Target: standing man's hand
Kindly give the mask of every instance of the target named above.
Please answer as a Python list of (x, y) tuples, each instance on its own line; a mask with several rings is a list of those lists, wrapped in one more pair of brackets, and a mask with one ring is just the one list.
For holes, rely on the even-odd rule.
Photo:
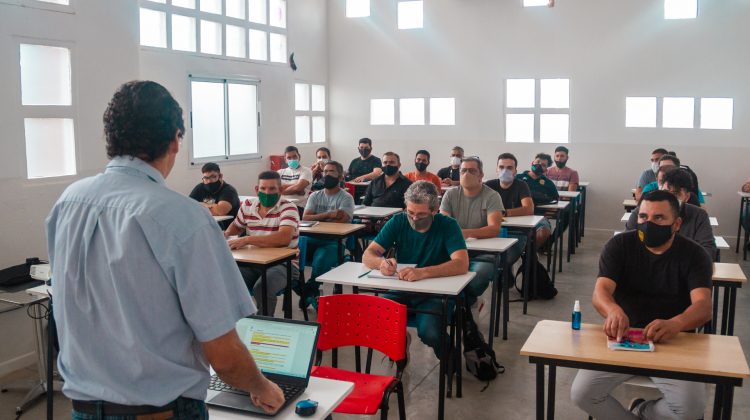
[(261, 389), (255, 392), (251, 393), (251, 401), (257, 406), (261, 408), (269, 414), (272, 414), (279, 410), (285, 400), (284, 395), (280, 388), (274, 383), (267, 379), (265, 379), (264, 384), (260, 387)]

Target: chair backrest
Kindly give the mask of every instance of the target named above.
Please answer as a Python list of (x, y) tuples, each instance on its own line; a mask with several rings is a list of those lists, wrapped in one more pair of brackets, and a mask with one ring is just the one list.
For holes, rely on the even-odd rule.
[(407, 315), (407, 309), (405, 305), (381, 297), (366, 295), (344, 294), (343, 295), (321, 296), (319, 301), (318, 312), (318, 321), (321, 325), (318, 346), (318, 351), (325, 351), (344, 346), (360, 346), (372, 348), (386, 355), (394, 361), (399, 361), (405, 358)]

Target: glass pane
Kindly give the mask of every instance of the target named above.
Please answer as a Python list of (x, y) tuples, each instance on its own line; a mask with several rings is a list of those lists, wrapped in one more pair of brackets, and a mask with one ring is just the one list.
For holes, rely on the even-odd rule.
[(269, 0), (269, 25), (282, 28), (286, 28), (286, 0)]
[(430, 98), (430, 125), (455, 125), (455, 98)]
[(534, 143), (534, 114), (506, 114), (506, 142), (517, 142)]
[(423, 1), (404, 1), (398, 3), (398, 29), (414, 29), (423, 27)]
[(266, 24), (266, 0), (249, 0), (248, 17), (249, 21), (261, 24)]
[(350, 18), (361, 17), (366, 17), (370, 16), (370, 0), (346, 0), (346, 16)]
[(310, 107), (310, 87), (308, 84), (296, 83), (295, 86), (295, 111), (309, 111)]
[(224, 115), (225, 111), (224, 96), (224, 87), (223, 83), (191, 81), (191, 90), (192, 128), (193, 157), (198, 158), (222, 156), (226, 155), (225, 144), (225, 132)]
[(625, 127), (656, 127), (657, 113), (657, 101), (656, 97), (626, 97), (626, 116)]
[(266, 32), (252, 29), (249, 29), (249, 58), (255, 60), (267, 60), (267, 36)]
[(569, 108), (569, 79), (542, 79), (540, 82), (540, 95), (541, 93), (540, 104), (540, 108), (559, 108), (557, 109)]
[(226, 25), (226, 55), (230, 57), (237, 57), (244, 58), (246, 55), (246, 35), (245, 28), (232, 25)]
[[(166, 0), (147, 0), (155, 3), (166, 4)], [(40, 1), (49, 2), (58, 2), (56, 1), (44, 0), (40, 0)]]
[(540, 114), (540, 143), (568, 143), (569, 125), (569, 114)]
[(173, 6), (186, 8), (193, 9), (195, 8), (195, 0), (172, 0), (172, 4)]
[(140, 45), (154, 47), (166, 48), (167, 44), (166, 29), (166, 13), (149, 9), (141, 8), (140, 11)]
[(698, 9), (698, 0), (665, 0), (664, 5), (664, 15), (665, 19), (692, 19), (697, 17)]
[(425, 121), (424, 104), (424, 98), (405, 98), (399, 100), (400, 116), (400, 125), (424, 125)]
[(287, 40), (285, 35), (274, 33), (270, 33), (270, 61), (274, 62), (283, 63), (287, 63), (287, 47), (286, 42)]
[(214, 54), (218, 55), (222, 54), (222, 25), (216, 22), (204, 20), (201, 20), (201, 53)]
[(245, 8), (246, 0), (226, 0), (226, 16), (245, 20)]
[(195, 18), (173, 14), (172, 17), (172, 49), (182, 51), (187, 51), (196, 52), (196, 29)]
[[(63, 5), (69, 5), (69, 0), (37, 0), (43, 2), (56, 4)], [(166, 1), (164, 0), (152, 0), (150, 1), (155, 1), (160, 3), (164, 3)]]
[(393, 125), (395, 121), (395, 103), (394, 99), (371, 99), (371, 125)]
[(222, 0), (200, 0), (199, 5), (200, 3), (200, 10), (204, 12), (216, 14), (222, 14)]
[(702, 129), (732, 129), (733, 125), (733, 98), (701, 98), (701, 121), (700, 125)]
[(312, 119), (312, 142), (315, 143), (326, 142), (326, 118), (322, 116), (313, 116)]
[(295, 133), (296, 143), (310, 143), (310, 116), (295, 116)]
[(66, 48), (26, 44), (20, 44), (20, 57), (22, 105), (72, 105), (71, 69), (70, 50)]
[(321, 85), (312, 85), (311, 87), (312, 111), (317, 111), (322, 112), (326, 110), (325, 86)]
[(27, 118), (24, 119), (26, 150), (27, 172), (28, 179), (71, 175), (76, 174), (74, 123), (72, 119), (57, 119), (51, 118), (47, 119)]
[(526, 7), (547, 6), (549, 5), (549, 0), (523, 0), (523, 6)]
[(257, 101), (257, 88), (255, 85), (243, 84), (228, 84), (228, 107), (230, 155), (237, 155), (258, 153), (258, 124)]
[(535, 79), (508, 79), (506, 82), (506, 108), (533, 108), (535, 105)]
[(665, 97), (663, 100), (663, 115), (662, 126), (665, 128), (694, 128), (694, 98)]

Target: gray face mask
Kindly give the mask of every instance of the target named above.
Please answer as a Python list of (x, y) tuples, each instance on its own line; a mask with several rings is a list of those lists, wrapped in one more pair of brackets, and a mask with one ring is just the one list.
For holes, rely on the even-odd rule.
[(431, 214), (428, 216), (420, 219), (415, 221), (415, 220), (408, 216), (407, 217), (409, 223), (411, 228), (419, 232), (425, 232), (429, 230), (433, 222), (434, 216)]

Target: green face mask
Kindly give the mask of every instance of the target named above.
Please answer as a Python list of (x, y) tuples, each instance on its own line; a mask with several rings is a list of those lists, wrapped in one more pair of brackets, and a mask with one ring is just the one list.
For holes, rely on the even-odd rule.
[(276, 205), (280, 198), (280, 194), (277, 193), (273, 194), (267, 194), (263, 192), (258, 192), (258, 195), (260, 203), (263, 207), (270, 208)]

